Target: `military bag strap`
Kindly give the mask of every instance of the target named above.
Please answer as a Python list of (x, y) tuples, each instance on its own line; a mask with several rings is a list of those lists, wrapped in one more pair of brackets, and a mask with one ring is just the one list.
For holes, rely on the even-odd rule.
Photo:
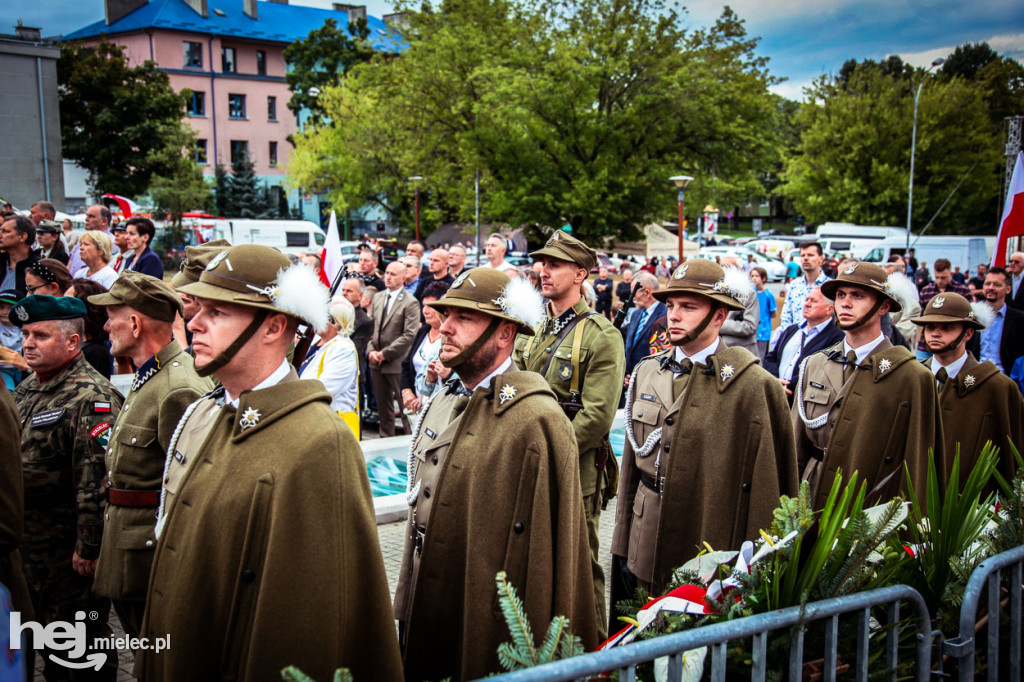
[(584, 326), (579, 324), (576, 328), (573, 339), (571, 360), (572, 368), (572, 375), (570, 385), (570, 396), (579, 396), (580, 388), (579, 358), (582, 344)]
[[(541, 376), (546, 376), (547, 372), (554, 357), (556, 350), (574, 328), (585, 319), (593, 315), (598, 314), (594, 311), (587, 311), (587, 312), (577, 316), (565, 326), (562, 332), (552, 345), (548, 358), (540, 372)], [(573, 360), (574, 366), (574, 375), (578, 364), (574, 356)]]

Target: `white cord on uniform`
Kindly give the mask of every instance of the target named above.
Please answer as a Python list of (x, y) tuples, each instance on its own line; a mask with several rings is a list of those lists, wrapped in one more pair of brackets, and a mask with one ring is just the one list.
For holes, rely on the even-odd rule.
[(663, 427), (659, 427), (650, 433), (642, 446), (638, 445), (635, 438), (632, 422), (632, 415), (633, 393), (638, 371), (644, 360), (641, 360), (635, 367), (631, 375), (626, 397), (625, 408), (625, 429), (626, 435), (637, 457), (642, 458), (649, 456), (661, 438)]

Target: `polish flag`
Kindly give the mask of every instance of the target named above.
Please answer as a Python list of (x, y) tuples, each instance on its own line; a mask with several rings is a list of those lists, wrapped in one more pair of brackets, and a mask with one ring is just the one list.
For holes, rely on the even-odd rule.
[(1007, 255), (1007, 244), (1009, 239), (1024, 235), (1024, 152), (1019, 152), (1016, 160), (1000, 224), (996, 247), (993, 254), (992, 265), (1005, 267)]
[(135, 202), (128, 198), (118, 195), (108, 193), (103, 195), (103, 197), (112, 199), (117, 203), (125, 218), (129, 218), (139, 212), (139, 207)]
[(344, 267), (338, 226), (335, 212), (332, 210), (329, 221), (325, 243), (321, 256), (322, 263), (321, 278), (326, 287), (330, 288), (336, 276)]

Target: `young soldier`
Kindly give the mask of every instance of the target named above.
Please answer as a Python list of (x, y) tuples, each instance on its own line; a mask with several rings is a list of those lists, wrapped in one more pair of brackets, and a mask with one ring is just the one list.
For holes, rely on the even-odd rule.
[(604, 572), (599, 561), (599, 521), (601, 512), (608, 499), (614, 497), (617, 480), (617, 466), (608, 438), (621, 393), (625, 369), (625, 354), (622, 336), (606, 318), (588, 309), (580, 288), (597, 262), (596, 252), (581, 241), (557, 230), (542, 249), (530, 254), (532, 258), (544, 261), (541, 279), (543, 296), (548, 299), (546, 319), (533, 336), (524, 334), (517, 339), (514, 357), (518, 368), (542, 373), (572, 423), (579, 449), (579, 469), (590, 540), (591, 558), (599, 632), (604, 637), (606, 620)]
[(941, 473), (944, 464), (940, 417), (933, 377), (904, 346), (893, 346), (881, 333), (881, 320), (885, 313), (902, 311), (904, 300), (911, 301), (917, 293), (911, 282), (899, 274), (887, 275), (883, 268), (872, 263), (852, 262), (839, 272), (837, 279), (825, 282), (820, 288), (827, 298), (834, 300), (837, 323), (846, 336), (842, 342), (808, 357), (800, 367), (792, 410), (800, 465), (805, 479), (810, 481), (814, 510), (823, 508), (837, 471), (841, 470), (847, 481), (855, 470), (868, 487), (868, 504), (905, 494), (905, 462), (920, 500), (926, 487), (927, 461), (932, 447)]
[[(1007, 480), (1011, 480), (1017, 467), (1008, 443), (1013, 443), (1019, 448), (1024, 446), (1024, 399), (1014, 383), (991, 362), (980, 362), (965, 348), (971, 338), (990, 324), (995, 315), (985, 303), (970, 304), (966, 298), (955, 293), (938, 294), (929, 301), (923, 314), (911, 321), (924, 328), (923, 340), (932, 356), (926, 364), (936, 377), (942, 414), (943, 436), (947, 476), (951, 470), (955, 453), (960, 449), (960, 483), (968, 476), (986, 442), (990, 441), (1000, 448), (999, 470)], [(993, 480), (988, 490), (998, 489)]]
[(586, 527), (579, 484), (576, 443), (569, 420), (563, 415), (545, 381), (535, 373), (518, 371), (510, 359), (517, 332), (530, 336), (542, 316), (542, 300), (532, 285), (487, 266), (463, 272), (442, 299), (428, 305), (443, 312), (441, 361), (458, 373), (426, 408), (414, 431), (410, 456), (409, 529), (394, 607), (403, 635), (405, 671), (407, 680), (474, 679), (499, 671), (497, 646), (511, 637), (497, 609), (495, 574), (503, 570), (523, 601), (533, 632), (543, 632), (555, 615), (565, 615), (588, 651), (598, 643)]
[(661, 594), (673, 570), (698, 554), (704, 541), (718, 549), (738, 549), (743, 541), (757, 539), (760, 530), (769, 527), (780, 496), (796, 494), (798, 482), (795, 453), (786, 397), (779, 381), (759, 366), (757, 358), (744, 348), (726, 347), (719, 337), (721, 328), (731, 311), (744, 311), (754, 288), (742, 270), (726, 269), (711, 261), (694, 259), (676, 268), (667, 287), (653, 294), (668, 307), (668, 336), (674, 347), (646, 358), (636, 366), (627, 394), (625, 422), (627, 431), (613, 541), (613, 601), (631, 596), (638, 585), (654, 595)]
[(116, 422), (106, 456), (108, 506), (93, 591), (110, 598), (125, 631), (132, 638), (139, 638), (155, 541), (153, 530), (168, 443), (177, 424), (188, 405), (213, 387), (213, 383), (195, 374), (192, 358), (172, 338), (173, 321), (182, 311), (182, 304), (176, 293), (162, 280), (130, 270), (122, 273), (108, 292), (89, 297), (90, 303), (107, 307), (108, 320), (104, 328), (109, 332), (112, 355), (129, 357), (137, 368), (130, 390)]
[(277, 680), (283, 667), (294, 664), (315, 679), (328, 679), (339, 666), (349, 668), (356, 679), (398, 680), (402, 677), (393, 623), (388, 614), (388, 589), (377, 537), (365, 464), (353, 435), (330, 407), (330, 397), (316, 381), (300, 381), (285, 358), (300, 319), (321, 330), (327, 323), (328, 292), (307, 265), (292, 265), (288, 258), (270, 247), (238, 244), (215, 257), (197, 281), (180, 289), (198, 300), (200, 310), (191, 322), (196, 372), (217, 377), (222, 386), (188, 408), (168, 447), (169, 457), (185, 463), (184, 477), (170, 506), (162, 508), (142, 630), (145, 638), (170, 637), (170, 650), (141, 652), (142, 680), (242, 679)]
[[(82, 620), (88, 641), (108, 635), (109, 602), (91, 592), (103, 529), (104, 497), (102, 483), (105, 474), (104, 455), (111, 429), (122, 405), (121, 396), (111, 384), (87, 363), (79, 350), (84, 336), (85, 303), (75, 298), (31, 295), (14, 304), (8, 318), (24, 332), (23, 354), (33, 373), (18, 386), (14, 395), (22, 421), (21, 447), (25, 505), (24, 534), (21, 549), (36, 620), (44, 626), (55, 621), (76, 622), (75, 613), (96, 611), (98, 618)], [(54, 662), (43, 647), (44, 675), (48, 680), (67, 679), (68, 669)], [(101, 671), (88, 671), (97, 679), (114, 679), (118, 658), (114, 650), (108, 651)], [(66, 651), (49, 650), (56, 657), (83, 665), (87, 656), (72, 658)]]

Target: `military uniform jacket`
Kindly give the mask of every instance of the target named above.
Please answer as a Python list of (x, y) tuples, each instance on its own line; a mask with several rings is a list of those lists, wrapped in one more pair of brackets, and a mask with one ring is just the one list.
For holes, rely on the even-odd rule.
[(401, 680), (401, 667), (364, 461), (354, 436), (330, 407), (330, 397), (317, 382), (296, 380), (294, 370), (284, 382), (261, 390), (242, 392), (238, 409), (225, 405), (210, 429), (200, 453), (187, 469), (155, 551), (142, 630), (144, 638), (171, 635), (171, 649), (163, 652), (144, 651), (141, 655), (141, 680), (280, 680), (280, 669), (294, 664), (315, 679), (328, 680), (339, 666), (349, 668), (357, 680)]
[[(998, 470), (1009, 481), (1014, 476), (1016, 468), (1009, 442), (1024, 448), (1024, 399), (1014, 382), (999, 371), (995, 365), (988, 361), (980, 363), (968, 352), (966, 361), (954, 380), (948, 380), (939, 393), (942, 421), (946, 476), (951, 472), (955, 453), (959, 446), (960, 458), (959, 478), (961, 485), (974, 466), (981, 451), (988, 440), (1000, 448)], [(996, 491), (997, 485), (993, 480), (987, 490)]]
[[(183, 351), (177, 342), (173, 341), (156, 355), (154, 360), (141, 367), (115, 424), (106, 454), (107, 486), (120, 489), (156, 492), (160, 489), (167, 447), (176, 426), (187, 406), (212, 387), (212, 382), (195, 374), (192, 357)], [(154, 530), (156, 507), (122, 507), (107, 503), (103, 539), (92, 591), (100, 595), (120, 599), (141, 599), (145, 598), (155, 541)]]
[[(575, 442), (569, 421), (558, 408), (546, 383), (534, 373), (513, 370), (494, 377), (489, 387), (478, 387), (459, 418), (445, 426), (452, 405), (445, 396), (430, 403), (411, 450), (416, 462), (409, 529), (395, 603), (396, 615), (406, 623), (405, 670), (407, 680), (475, 679), (500, 670), (496, 650), (500, 643), (512, 640), (500, 610), (494, 575), (503, 570), (521, 598), (534, 633), (544, 632), (554, 615), (564, 615), (589, 651), (597, 645), (597, 628), (587, 531), (579, 485)], [(417, 525), (423, 529), (420, 551), (417, 546)]]
[[(660, 594), (674, 570), (698, 554), (704, 541), (717, 550), (739, 549), (743, 541), (758, 538), (760, 529), (769, 529), (781, 495), (795, 495), (799, 486), (793, 435), (785, 393), (777, 380), (760, 367), (752, 354), (741, 348), (729, 348), (722, 343), (706, 364), (695, 364), (680, 394), (673, 400), (674, 373), (661, 362), (673, 357), (673, 348), (641, 360), (634, 372), (626, 415), (640, 453), (626, 437), (619, 486), (619, 496), (611, 553), (626, 558), (629, 570)], [(658, 481), (660, 493), (641, 482), (642, 474)]]
[(113, 386), (85, 361), (80, 353), (72, 362), (45, 382), (41, 382), (37, 374), (32, 374), (16, 388), (15, 396), (22, 422), (21, 448), (25, 499), (25, 532), (22, 548), (28, 582), (35, 589), (70, 573), (73, 552), (85, 559), (96, 559), (99, 555), (105, 500), (103, 481), (105, 475), (104, 454), (112, 423), (116, 420), (122, 403), (122, 397)]
[[(625, 370), (625, 354), (622, 336), (607, 319), (599, 315), (593, 315), (577, 324), (583, 326), (582, 346), (577, 363), (583, 408), (571, 423), (578, 443), (580, 480), (584, 497), (594, 494), (602, 484), (596, 462), (596, 452), (610, 431), (621, 394)], [(513, 359), (520, 369), (540, 373), (552, 352), (554, 357), (544, 377), (560, 403), (569, 401), (572, 375), (574, 371), (572, 359), (573, 330), (557, 348), (552, 347), (560, 334), (553, 333), (549, 324), (538, 329), (535, 337), (520, 334), (516, 341)], [(572, 307), (577, 316), (586, 313), (588, 308), (584, 299)], [(615, 466), (614, 458), (609, 455), (608, 466)]]
[(367, 351), (381, 351), (385, 358), (378, 370), (383, 374), (400, 374), (402, 361), (406, 356), (420, 327), (420, 304), (410, 292), (400, 291), (385, 316), (384, 309), (389, 297), (389, 291), (385, 289), (377, 293), (372, 300), (370, 314), (373, 321), (373, 330), (367, 345)]
[(944, 470), (942, 429), (934, 376), (918, 362), (910, 351), (884, 339), (847, 382), (843, 381), (843, 364), (829, 359), (830, 351), (843, 357), (843, 342), (808, 357), (800, 367), (792, 410), (799, 462), (802, 468), (813, 459), (821, 459), (810, 477), (814, 510), (823, 508), (837, 471), (841, 470), (846, 481), (854, 471), (859, 471), (860, 482), (867, 482), (867, 505), (906, 495), (904, 463), (908, 465), (916, 496), (923, 501), (926, 489), (929, 448), (933, 448), (941, 478)]
[(20, 611), (23, 622), (32, 619), (32, 606), (23, 571), (20, 547), (23, 531), (24, 503), (20, 443), (21, 428), (17, 410), (10, 392), (0, 384), (0, 433), (5, 434), (0, 440), (0, 583), (7, 587), (11, 595), (13, 611)]

